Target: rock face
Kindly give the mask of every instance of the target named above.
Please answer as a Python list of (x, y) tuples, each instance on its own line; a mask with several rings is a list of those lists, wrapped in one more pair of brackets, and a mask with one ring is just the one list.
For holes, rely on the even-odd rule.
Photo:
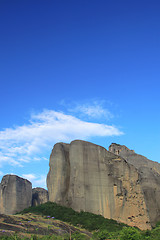
[(48, 192), (46, 189), (42, 188), (33, 188), (32, 191), (32, 206), (36, 206), (44, 203), (49, 201), (49, 197)]
[(49, 200), (65, 206), (72, 207), (74, 210), (81, 211), (81, 210), (100, 214), (107, 218), (111, 218), (142, 229), (149, 229), (151, 226), (143, 190), (141, 184), (141, 177), (136, 167), (132, 165), (121, 157), (116, 155), (100, 146), (84, 141), (76, 140), (69, 144), (61, 143), (57, 143), (53, 149), (50, 158), (50, 169), (47, 178), (47, 183), (49, 194)]
[(23, 209), (28, 207), (31, 206), (32, 194), (32, 184), (27, 180), (19, 177), (15, 175), (5, 175), (2, 179), (0, 186), (0, 213), (3, 214), (15, 214), (15, 213), (23, 210)]
[(132, 150), (129, 149), (125, 146), (113, 143), (109, 146), (109, 151), (118, 155), (119, 156), (123, 157), (128, 163), (134, 165), (138, 170), (141, 177), (140, 183), (144, 194), (144, 197), (147, 208), (150, 221), (152, 226), (154, 226), (157, 221), (160, 221), (160, 164), (156, 162), (154, 162), (141, 155), (137, 154)]

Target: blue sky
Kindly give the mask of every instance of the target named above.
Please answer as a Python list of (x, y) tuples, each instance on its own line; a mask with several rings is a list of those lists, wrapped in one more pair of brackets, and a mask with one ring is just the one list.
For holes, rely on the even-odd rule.
[(43, 1), (39, 0), (0, 0), (0, 175), (11, 173), (30, 179), (34, 187), (38, 186), (45, 187), (45, 180), (49, 167), (49, 157), (54, 144), (59, 141), (69, 142), (75, 139), (81, 139), (93, 142), (107, 148), (113, 142), (125, 145), (152, 160), (160, 162), (159, 148), (160, 138), (160, 97), (159, 93), (160, 85), (160, 2), (156, 0), (135, 1), (115, 0), (66, 0)]

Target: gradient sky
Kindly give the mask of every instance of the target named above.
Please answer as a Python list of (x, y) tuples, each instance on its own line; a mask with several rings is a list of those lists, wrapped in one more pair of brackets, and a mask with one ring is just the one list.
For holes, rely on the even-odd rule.
[(10, 173), (27, 178), (33, 183), (33, 187), (40, 186), (45, 188), (45, 180), (49, 167), (49, 157), (54, 144), (60, 141), (69, 142), (75, 139), (83, 139), (107, 147), (113, 142), (125, 145), (136, 152), (145, 156), (152, 160), (160, 162), (159, 146), (160, 142), (160, 54), (160, 0), (154, 0), (130, 0), (66, 0), (0, 0), (0, 176)]

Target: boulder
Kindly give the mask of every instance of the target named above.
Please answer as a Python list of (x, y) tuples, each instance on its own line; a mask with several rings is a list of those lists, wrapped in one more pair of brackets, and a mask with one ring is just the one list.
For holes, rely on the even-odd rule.
[(160, 164), (157, 162), (152, 161), (141, 155), (137, 154), (132, 150), (123, 145), (112, 143), (109, 147), (109, 151), (116, 154), (121, 157), (122, 157), (130, 164), (134, 165), (137, 169), (140, 175), (140, 182), (144, 196), (145, 201), (147, 208), (150, 221), (152, 226), (155, 226), (156, 222), (160, 221), (160, 200), (159, 202), (160, 196)]
[(22, 178), (15, 175), (4, 175), (0, 184), (0, 213), (3, 214), (14, 214), (18, 212), (23, 210), (25, 208), (29, 208), (27, 207), (31, 206), (32, 194), (32, 183), (27, 180)]
[(38, 188), (33, 188), (32, 191), (32, 206), (36, 206), (44, 203), (49, 201), (48, 191), (46, 189), (37, 187)]
[(50, 161), (49, 165), (50, 167), (47, 179), (47, 184), (49, 195), (49, 200), (65, 206), (70, 207), (77, 211), (85, 211), (103, 215), (104, 217), (113, 219), (130, 225), (131, 226), (136, 226), (142, 229), (150, 229), (151, 226), (143, 190), (141, 186), (141, 177), (136, 167), (131, 164), (121, 157), (116, 155), (102, 147), (89, 142), (77, 140), (70, 143), (71, 144), (59, 143), (55, 144), (50, 157)]

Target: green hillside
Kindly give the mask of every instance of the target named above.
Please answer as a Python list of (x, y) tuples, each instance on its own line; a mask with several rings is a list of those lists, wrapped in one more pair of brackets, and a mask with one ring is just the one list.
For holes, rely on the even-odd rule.
[(30, 212), (40, 214), (44, 214), (42, 215), (53, 217), (62, 221), (70, 223), (75, 226), (79, 226), (86, 229), (90, 231), (101, 230), (106, 230), (110, 232), (116, 232), (120, 231), (123, 227), (128, 225), (123, 224), (111, 219), (107, 219), (105, 218), (101, 215), (97, 215), (92, 213), (86, 212), (80, 211), (82, 212), (77, 212), (75, 211), (71, 208), (64, 207), (52, 202), (47, 202), (47, 203), (40, 205), (36, 207), (31, 207), (21, 212), (22, 213), (26, 213)]
[[(0, 235), (0, 239), (13, 240), (18, 240), (22, 239), (29, 240), (39, 240), (37, 239), (46, 240), (87, 240), (104, 240), (108, 239), (117, 240), (160, 240), (160, 228), (158, 224), (155, 228), (150, 231), (142, 231), (137, 228), (130, 227), (126, 225), (111, 219), (105, 219), (103, 216), (81, 211), (82, 212), (77, 212), (70, 208), (58, 205), (55, 203), (48, 202), (48, 203), (43, 204), (36, 207), (31, 207), (19, 213), (15, 216), (10, 217), (6, 215), (6, 220), (1, 221), (0, 227), (3, 223), (3, 229), (9, 218), (10, 220), (8, 223), (10, 227), (19, 227), (19, 230), (14, 232), (14, 234), (8, 234), (7, 229), (5, 232), (1, 227)], [(4, 216), (0, 217), (4, 219)]]

